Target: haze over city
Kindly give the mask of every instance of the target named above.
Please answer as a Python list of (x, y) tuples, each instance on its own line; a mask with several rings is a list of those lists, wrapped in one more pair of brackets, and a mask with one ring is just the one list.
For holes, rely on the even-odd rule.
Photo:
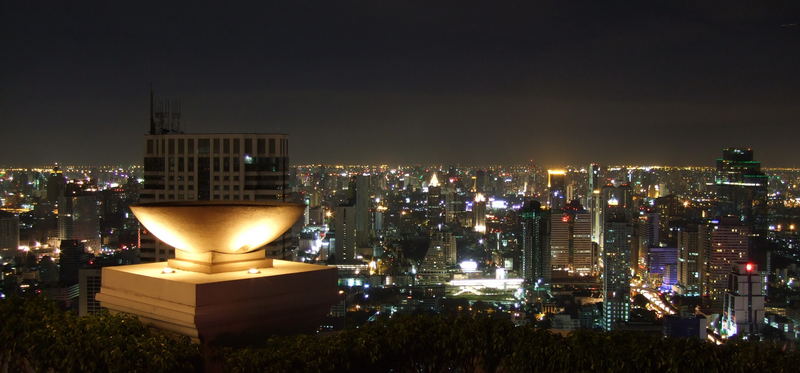
[(1, 40), (8, 54), (0, 63), (0, 119), (7, 130), (0, 153), (3, 165), (31, 166), (52, 163), (137, 163), (142, 158), (142, 147), (125, 139), (138, 138), (147, 130), (150, 83), (159, 96), (181, 98), (184, 130), (191, 132), (282, 132), (293, 136), (291, 162), (408, 163), (517, 163), (531, 161), (547, 167), (571, 163), (707, 165), (724, 146), (752, 146), (767, 167), (800, 166), (793, 156), (794, 140), (790, 134), (800, 116), (800, 49), (799, 4), (791, 1), (675, 3), (584, 2), (490, 3), (469, 1), (372, 3), (358, 1), (266, 3), (220, 7), (216, 4), (136, 3), (123, 6), (93, 1), (68, 4), (19, 2), (3, 4)]

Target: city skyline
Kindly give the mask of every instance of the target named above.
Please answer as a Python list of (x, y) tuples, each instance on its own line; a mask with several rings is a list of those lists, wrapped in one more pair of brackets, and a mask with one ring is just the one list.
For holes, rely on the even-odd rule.
[(374, 2), (361, 0), (230, 3), (108, 2), (92, 0), (75, 3), (5, 2), (0, 7), (0, 125), (0, 320), (0, 366), (12, 371), (461, 371), (739, 371), (793, 371), (800, 363), (800, 162), (795, 141), (800, 110), (800, 2), (796, 0), (677, 2), (579, 1), (491, 2), (472, 0)]
[(437, 159), (444, 163), (503, 163), (533, 160), (541, 166), (587, 162), (708, 165), (723, 147), (744, 146), (755, 148), (758, 159), (773, 167), (800, 166), (792, 156), (792, 137), (786, 135), (798, 116), (798, 50), (800, 9), (796, 3), (752, 4), (729, 2), (708, 5), (646, 4), (526, 4), (508, 5), (464, 4), (367, 6), (356, 3), (266, 5), (225, 8), (192, 5), (192, 17), (182, 17), (186, 8), (175, 4), (137, 5), (125, 9), (105, 4), (56, 5), (5, 4), (3, 41), (15, 56), (1, 61), (0, 117), (9, 130), (0, 157), (7, 164), (86, 163), (100, 159), (129, 164), (141, 159), (141, 147), (128, 142), (146, 133), (150, 83), (158, 95), (182, 99), (184, 128), (188, 133), (220, 132), (288, 133), (293, 139), (291, 163), (324, 162), (414, 163)]

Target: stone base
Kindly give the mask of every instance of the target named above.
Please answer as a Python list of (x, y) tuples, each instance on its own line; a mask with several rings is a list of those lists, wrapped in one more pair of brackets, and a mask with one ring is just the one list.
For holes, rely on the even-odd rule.
[(336, 268), (274, 259), (270, 268), (258, 268), (259, 273), (240, 271), (209, 274), (177, 270), (173, 273), (161, 273), (166, 263), (153, 263), (102, 268), (102, 287), (96, 298), (102, 306), (114, 312), (123, 312), (137, 315), (144, 323), (189, 336), (196, 340), (209, 341), (222, 334), (254, 333), (285, 333), (308, 332), (315, 330), (338, 299)]

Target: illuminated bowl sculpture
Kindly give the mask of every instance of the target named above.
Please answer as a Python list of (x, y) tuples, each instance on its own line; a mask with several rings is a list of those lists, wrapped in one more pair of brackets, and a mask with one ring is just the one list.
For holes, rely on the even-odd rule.
[(272, 267), (272, 260), (266, 257), (263, 247), (285, 233), (298, 219), (304, 211), (304, 204), (277, 202), (221, 201), (191, 201), (189, 202), (161, 202), (132, 205), (131, 210), (145, 228), (158, 238), (176, 249), (175, 258), (168, 260), (168, 265), (172, 268), (195, 272), (210, 273), (228, 272), (258, 268)]
[(339, 299), (337, 287), (337, 271), (335, 267), (266, 258), (263, 246), (279, 237), (295, 223), (304, 210), (304, 205), (275, 202), (222, 201), (151, 203), (134, 205), (130, 208), (144, 227), (157, 237), (176, 248), (176, 257), (166, 263), (160, 262), (106, 267), (102, 268), (102, 286), (94, 298), (112, 313), (126, 313), (135, 315), (146, 324), (185, 335), (197, 341), (210, 341), (224, 334), (257, 333), (264, 334), (314, 332)]

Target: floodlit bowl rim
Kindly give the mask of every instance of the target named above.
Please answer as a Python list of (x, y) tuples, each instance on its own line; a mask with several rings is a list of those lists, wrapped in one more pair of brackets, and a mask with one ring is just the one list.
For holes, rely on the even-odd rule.
[(277, 201), (243, 201), (223, 200), (221, 201), (169, 201), (149, 202), (132, 204), (131, 207), (207, 207), (304, 207), (305, 205), (300, 203)]

